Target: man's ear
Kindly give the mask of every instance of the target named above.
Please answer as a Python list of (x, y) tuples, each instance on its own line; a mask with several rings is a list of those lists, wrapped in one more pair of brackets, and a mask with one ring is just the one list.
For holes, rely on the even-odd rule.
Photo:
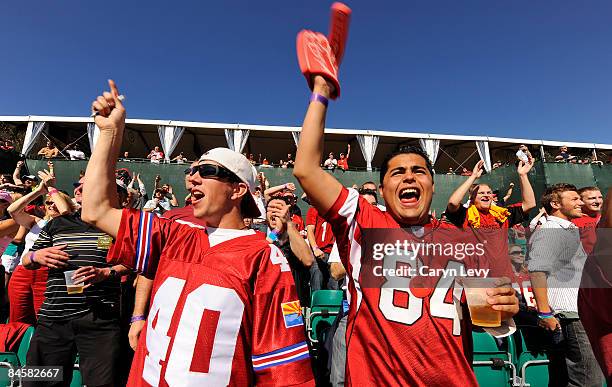
[(556, 201), (551, 201), (550, 204), (553, 210), (557, 210), (561, 208), (561, 203), (560, 203)]
[(231, 197), (232, 200), (238, 199), (243, 197), (250, 192), (247, 184), (242, 182), (238, 183), (234, 184), (233, 191)]

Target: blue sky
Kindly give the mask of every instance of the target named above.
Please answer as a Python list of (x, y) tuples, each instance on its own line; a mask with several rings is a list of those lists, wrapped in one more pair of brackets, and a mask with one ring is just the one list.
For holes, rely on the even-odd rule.
[[(328, 118), (329, 127), (499, 136), (612, 143), (612, 2), (596, 0), (585, 2), (567, 1), (436, 0), (430, 1), (354, 1), (347, 3), (354, 9), (348, 46), (340, 73), (343, 96), (332, 105)], [(5, 1), (0, 12), (0, 34), (2, 41), (0, 115), (87, 115), (91, 101), (106, 85), (105, 80), (112, 76), (127, 97), (128, 117), (137, 118), (300, 126), (309, 94), (295, 57), (295, 35), (302, 27), (327, 31), (330, 1), (108, 1), (100, 3), (70, 0)]]

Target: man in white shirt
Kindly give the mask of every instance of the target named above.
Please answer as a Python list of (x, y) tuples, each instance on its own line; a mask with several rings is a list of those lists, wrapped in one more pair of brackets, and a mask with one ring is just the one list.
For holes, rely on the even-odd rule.
[(523, 161), (525, 163), (530, 163), (533, 159), (532, 155), (531, 154), (526, 145), (522, 144), (523, 145), (520, 145), (519, 149), (516, 153), (517, 158), (519, 161)]
[(332, 170), (333, 170), (337, 167), (338, 163), (334, 156), (334, 152), (330, 152), (328, 158), (329, 159), (326, 159), (323, 165), (325, 169)]
[(555, 382), (551, 381), (551, 385), (586, 386), (602, 386), (603, 375), (594, 356), (591, 346), (578, 314), (577, 301), (582, 272), (587, 256), (581, 244), (579, 230), (570, 220), (582, 217), (582, 201), (575, 186), (563, 183), (550, 186), (543, 195), (542, 202), (548, 215), (546, 223), (531, 236), (528, 267), (539, 316), (541, 327), (564, 338), (565, 343), (555, 340), (558, 350), (551, 355), (553, 360), (565, 361), (566, 368), (561, 367), (552, 377), (560, 379)]
[(152, 163), (160, 163), (162, 159), (163, 161), (164, 155), (163, 153), (158, 146), (153, 147), (155, 148), (146, 156), (151, 160)]
[(83, 151), (79, 150), (77, 145), (75, 144), (72, 149), (70, 149), (66, 150), (66, 151), (70, 157), (70, 160), (84, 160), (86, 157)]

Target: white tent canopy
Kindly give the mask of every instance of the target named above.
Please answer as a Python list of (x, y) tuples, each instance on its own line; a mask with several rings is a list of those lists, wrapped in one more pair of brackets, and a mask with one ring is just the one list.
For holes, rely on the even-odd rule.
[[(612, 144), (604, 144), (584, 142), (566, 142), (550, 140), (438, 134), (422, 132), (401, 132), (373, 130), (325, 128), (324, 153), (343, 151), (347, 143), (358, 142), (362, 151), (351, 155), (350, 167), (371, 168), (379, 164), (385, 156), (397, 146), (407, 144), (420, 145), (440, 170), (450, 167), (470, 166), (472, 154), (477, 154), (484, 160), (512, 159), (519, 144), (527, 144), (535, 155), (545, 147), (551, 149), (565, 145), (577, 151), (578, 149), (604, 151), (612, 151)], [(275, 162), (294, 152), (299, 140), (301, 128), (296, 126), (280, 126), (138, 119), (127, 119), (123, 150), (128, 151), (132, 157), (144, 157), (153, 146), (160, 144), (167, 156), (171, 157), (173, 150), (178, 148), (191, 158), (199, 157), (199, 153), (216, 146), (226, 146), (241, 152), (252, 153), (257, 160), (259, 154)], [(68, 132), (89, 134), (90, 146), (94, 146), (97, 132), (91, 117), (25, 116), (0, 116), (0, 121), (23, 127), (26, 133), (22, 154), (32, 153), (40, 132), (59, 133), (59, 137)], [(65, 142), (79, 137), (72, 135)], [(174, 129), (163, 129), (163, 136), (158, 127)]]

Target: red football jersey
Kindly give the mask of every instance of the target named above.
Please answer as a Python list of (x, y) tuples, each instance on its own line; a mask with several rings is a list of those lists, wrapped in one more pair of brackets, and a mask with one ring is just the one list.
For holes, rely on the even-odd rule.
[(313, 207), (310, 207), (307, 212), (306, 219), (306, 226), (314, 225), (314, 232), (317, 245), (322, 251), (328, 254), (330, 253), (334, 243), (335, 239), (333, 232), (329, 223), (319, 215), (317, 210)]
[(289, 265), (279, 249), (267, 243), (262, 233), (239, 236), (211, 246), (207, 230), (157, 217), (151, 213), (124, 210), (116, 241), (108, 256), (109, 262), (127, 266), (154, 280), (149, 313), (146, 325), (141, 334), (128, 382), (128, 386), (189, 386), (222, 385), (240, 386), (257, 384), (266, 385), (314, 385), (299, 303)]
[[(477, 382), (468, 359), (471, 355), (471, 338), (469, 318), (462, 319), (462, 306), (456, 301), (462, 298), (462, 288), (455, 285), (453, 278), (442, 277), (431, 292), (410, 287), (398, 288), (364, 285), (373, 274), (367, 272), (369, 263), (364, 261), (373, 257), (362, 258), (363, 232), (367, 229), (400, 229), (399, 224), (387, 213), (370, 204), (358, 194), (356, 190), (343, 188), (335, 203), (325, 216), (333, 228), (340, 256), (348, 273), (350, 302), (347, 330), (347, 363), (345, 380), (348, 385), (477, 386)], [(466, 258), (462, 261), (432, 257), (429, 262), (431, 266), (435, 263), (450, 267), (487, 265)], [(448, 234), (456, 232), (456, 227), (433, 220), (423, 230), (446, 229)], [(492, 278), (504, 273), (492, 273)], [(406, 262), (398, 260), (395, 266)]]
[(593, 251), (597, 238), (597, 226), (601, 218), (601, 215), (597, 215), (596, 217), (592, 217), (587, 215), (585, 215), (579, 218), (572, 219), (572, 222), (579, 228), (580, 234), (580, 238), (584, 249), (587, 254), (589, 254)]
[(161, 217), (167, 219), (181, 223), (185, 224), (185, 223), (197, 226), (205, 227), (206, 226), (205, 222), (201, 219), (195, 217), (194, 213), (194, 209), (192, 205), (187, 205), (183, 207), (175, 208), (165, 212)]

